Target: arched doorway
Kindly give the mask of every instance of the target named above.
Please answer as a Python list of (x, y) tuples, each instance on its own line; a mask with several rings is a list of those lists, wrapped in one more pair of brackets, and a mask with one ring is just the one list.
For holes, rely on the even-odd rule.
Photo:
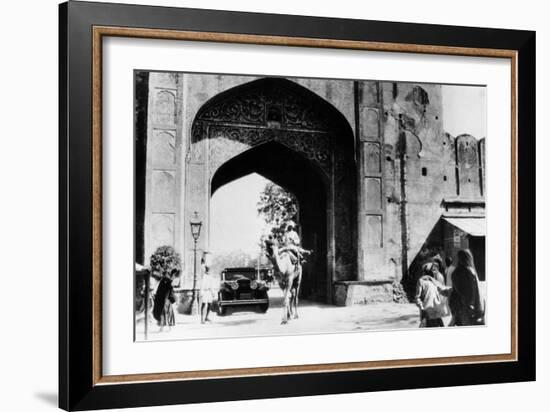
[(303, 268), (302, 297), (319, 301), (327, 301), (330, 281), (328, 277), (327, 264), (327, 215), (326, 200), (328, 189), (326, 178), (320, 170), (311, 162), (301, 155), (276, 142), (269, 142), (253, 148), (231, 159), (216, 170), (211, 182), (211, 196), (218, 189), (224, 185), (249, 174), (256, 173), (261, 175), (287, 190), (296, 196), (299, 206), (298, 222), (303, 246), (314, 251)]
[[(185, 216), (187, 220), (197, 210), (204, 218), (205, 231), (199, 247), (207, 249), (209, 242), (209, 204), (212, 193), (225, 184), (250, 173), (257, 173), (290, 190), (297, 196), (300, 206), (300, 221), (304, 246), (316, 250), (304, 277), (304, 295), (319, 300), (332, 302), (332, 285), (335, 280), (355, 280), (357, 258), (356, 225), (357, 219), (355, 162), (353, 133), (347, 121), (339, 111), (326, 101), (307, 89), (289, 80), (278, 78), (264, 78), (235, 87), (214, 97), (202, 106), (195, 117), (192, 127), (192, 137), (188, 151), (186, 166)], [(192, 244), (188, 234), (185, 244)]]

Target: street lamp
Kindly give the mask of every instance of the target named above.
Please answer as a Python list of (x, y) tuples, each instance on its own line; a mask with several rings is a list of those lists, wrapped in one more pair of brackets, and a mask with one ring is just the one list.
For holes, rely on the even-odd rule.
[(190, 220), (191, 234), (193, 238), (194, 242), (194, 263), (193, 286), (191, 306), (191, 314), (195, 316), (198, 312), (197, 303), (198, 305), (197, 292), (197, 243), (200, 236), (201, 229), (202, 223), (199, 219), (198, 212), (194, 212), (192, 219)]

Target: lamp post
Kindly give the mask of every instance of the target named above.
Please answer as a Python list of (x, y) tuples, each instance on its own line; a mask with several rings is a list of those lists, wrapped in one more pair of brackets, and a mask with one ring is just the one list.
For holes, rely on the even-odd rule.
[(201, 226), (202, 228), (202, 223), (199, 219), (198, 212), (194, 212), (193, 217), (190, 221), (191, 232), (194, 242), (194, 264), (193, 281), (193, 285), (191, 305), (191, 314), (194, 315), (198, 314), (198, 310), (197, 306), (198, 302), (197, 291), (197, 243), (200, 236)]

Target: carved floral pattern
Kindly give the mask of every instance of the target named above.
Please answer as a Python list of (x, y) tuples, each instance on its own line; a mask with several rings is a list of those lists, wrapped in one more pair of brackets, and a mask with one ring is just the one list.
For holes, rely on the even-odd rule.
[(319, 97), (289, 81), (281, 81), (281, 79), (262, 79), (240, 86), (240, 90), (233, 90), (229, 93), (219, 96), (215, 102), (206, 105), (197, 115), (195, 122), (201, 121), (245, 124), (268, 127), (267, 111), (269, 107), (282, 107), (282, 117), (278, 126), (282, 128), (300, 129), (324, 131), (338, 129), (342, 124), (342, 120), (335, 115), (333, 109)]
[[(236, 148), (230, 149), (227, 144), (223, 145), (217, 144), (214, 142), (219, 139), (226, 139), (242, 144), (237, 146), (240, 152), (261, 144), (274, 141), (284, 145), (293, 150), (300, 153), (310, 160), (317, 163), (324, 170), (329, 174), (331, 169), (331, 148), (330, 142), (332, 137), (329, 133), (293, 131), (270, 129), (261, 129), (226, 126), (210, 126), (210, 161), (214, 164), (221, 164), (238, 153), (233, 153)], [(228, 150), (223, 150), (224, 146)]]

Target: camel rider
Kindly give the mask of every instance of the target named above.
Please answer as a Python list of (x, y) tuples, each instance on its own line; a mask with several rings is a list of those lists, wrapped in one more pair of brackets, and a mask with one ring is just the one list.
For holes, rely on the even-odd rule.
[(308, 255), (312, 252), (301, 247), (301, 242), (299, 234), (296, 231), (293, 225), (289, 224), (286, 229), (287, 230), (284, 237), (285, 245), (281, 250), (282, 251), (287, 250), (291, 252), (295, 258), (303, 262), (303, 257)]
[(291, 224), (289, 224), (286, 229), (287, 230), (285, 234), (285, 244), (288, 245), (292, 245), (298, 247), (300, 246), (301, 240), (299, 235), (296, 231), (294, 226)]

